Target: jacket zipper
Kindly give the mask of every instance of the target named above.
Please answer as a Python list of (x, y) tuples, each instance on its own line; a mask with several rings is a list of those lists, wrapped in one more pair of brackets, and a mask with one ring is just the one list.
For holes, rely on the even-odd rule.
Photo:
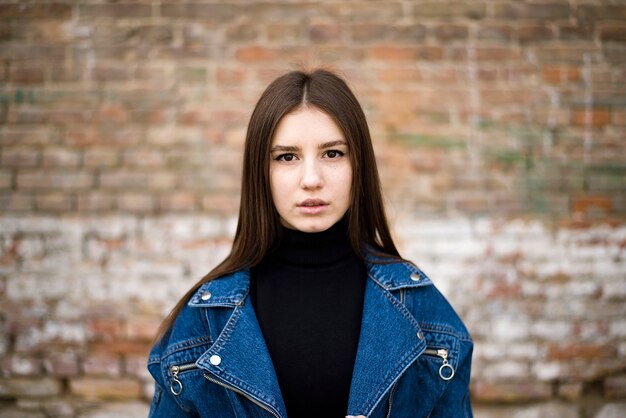
[(451, 380), (454, 376), (455, 370), (453, 366), (449, 364), (448, 359), (448, 355), (449, 353), (447, 349), (442, 349), (428, 348), (422, 352), (426, 355), (439, 357), (443, 359), (443, 363), (439, 369), (439, 375), (442, 380), (447, 381)]
[(392, 403), (392, 399), (397, 386), (397, 381), (392, 387), (390, 393), (388, 405), (388, 410), (386, 416), (386, 418), (389, 418), (391, 413)]
[[(391, 410), (393, 401), (393, 396), (397, 386), (398, 382), (396, 381), (393, 385), (390, 391), (388, 406), (388, 410), (385, 418), (389, 418), (391, 414)], [(404, 303), (404, 298), (405, 294), (404, 293), (404, 289), (400, 289), (400, 303)]]
[[(187, 364), (173, 365), (169, 368), (173, 378), (170, 384), (170, 391), (176, 396), (180, 395), (183, 390), (182, 382), (178, 378), (178, 374), (182, 372), (194, 369), (198, 369), (198, 366), (194, 363), (185, 363)], [(205, 379), (242, 395), (254, 403), (258, 406), (272, 414), (275, 418), (280, 418), (278, 414), (245, 393), (231, 386), (225, 384), (212, 378), (205, 373), (203, 375)]]
[(261, 408), (265, 410), (277, 418), (281, 417), (275, 412), (268, 407), (258, 401), (242, 391), (236, 388), (229, 385), (224, 384), (224, 383), (212, 378), (205, 372), (203, 375), (205, 379), (216, 384), (233, 391), (243, 396)]
[(177, 396), (181, 394), (183, 390), (183, 386), (182, 382), (178, 378), (178, 373), (199, 368), (195, 363), (187, 363), (185, 364), (177, 365), (173, 365), (169, 368), (173, 378), (170, 383), (170, 389), (171, 393)]

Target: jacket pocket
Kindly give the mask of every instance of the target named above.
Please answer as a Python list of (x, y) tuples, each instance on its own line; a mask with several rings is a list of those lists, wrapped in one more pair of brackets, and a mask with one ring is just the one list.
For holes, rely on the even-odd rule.
[(171, 378), (169, 388), (171, 393), (175, 396), (181, 395), (184, 389), (184, 385), (180, 378), (180, 374), (189, 371), (199, 369), (195, 362), (191, 363), (187, 363), (172, 365), (168, 368), (171, 375)]
[(447, 381), (451, 380), (455, 374), (455, 369), (453, 365), (448, 361), (449, 355), (449, 351), (447, 348), (443, 348), (427, 347), (423, 353), (423, 355), (431, 357), (435, 357), (441, 359), (441, 364), (438, 371), (439, 376), (442, 380)]

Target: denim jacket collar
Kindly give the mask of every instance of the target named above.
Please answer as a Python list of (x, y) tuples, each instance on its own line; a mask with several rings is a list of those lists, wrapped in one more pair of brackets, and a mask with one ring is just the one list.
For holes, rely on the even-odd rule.
[[(426, 345), (420, 326), (404, 305), (391, 291), (406, 288), (431, 285), (430, 280), (418, 269), (410, 263), (400, 262), (385, 264), (374, 263), (371, 257), (367, 262), (368, 272), (360, 337), (354, 368), (349, 399), (348, 413), (368, 415), (377, 405), (394, 383), (425, 349)], [(232, 308), (233, 311), (224, 328), (212, 345), (195, 363), (217, 381), (238, 391), (278, 417), (286, 417), (286, 411), (272, 363), (252, 306), (247, 298), (250, 284), (250, 270), (243, 270), (225, 277), (205, 283), (189, 301), (189, 306), (196, 308)], [(206, 312), (209, 319), (211, 309)]]

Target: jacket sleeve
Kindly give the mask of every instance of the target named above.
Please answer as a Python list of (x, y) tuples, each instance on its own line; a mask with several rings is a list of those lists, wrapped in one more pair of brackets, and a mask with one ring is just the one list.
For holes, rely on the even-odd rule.
[(155, 383), (155, 389), (148, 418), (190, 418), (195, 416), (190, 413), (183, 411), (168, 392), (163, 389), (158, 383)]
[(471, 404), (469, 386), (471, 370), (472, 352), (470, 351), (465, 359), (460, 366), (455, 377), (451, 380), (442, 397), (440, 398), (428, 418), (473, 418), (473, 414)]

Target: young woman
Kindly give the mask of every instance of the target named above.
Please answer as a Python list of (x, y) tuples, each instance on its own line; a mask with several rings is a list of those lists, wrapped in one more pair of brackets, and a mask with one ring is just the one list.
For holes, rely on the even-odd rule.
[(461, 320), (423, 272), (399, 256), (387, 224), (368, 126), (360, 105), (344, 81), (330, 71), (318, 70), (308, 73), (297, 71), (280, 76), (265, 89), (252, 114), (246, 136), (240, 212), (231, 254), (182, 298), (164, 323), (147, 365), (156, 382), (150, 417), (279, 418), (340, 418), (359, 415), (370, 418), (472, 417), (469, 390), (472, 341)]

